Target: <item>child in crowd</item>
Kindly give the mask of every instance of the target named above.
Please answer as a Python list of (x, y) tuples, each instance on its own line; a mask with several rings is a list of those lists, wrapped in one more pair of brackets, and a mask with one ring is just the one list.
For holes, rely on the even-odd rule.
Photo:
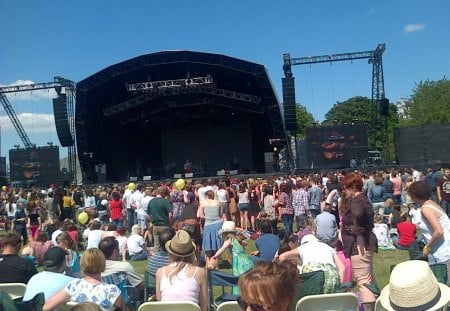
[[(244, 243), (238, 235), (239, 231), (233, 221), (225, 221), (222, 226), (221, 232), (224, 237), (224, 241), (223, 245), (211, 258), (214, 260), (219, 258), (219, 257), (226, 249), (231, 248), (232, 256), (232, 265), (233, 275), (238, 276), (247, 271), (253, 268), (253, 262), (250, 257), (245, 251), (243, 244)], [(239, 294), (239, 288), (233, 286), (233, 294)]]

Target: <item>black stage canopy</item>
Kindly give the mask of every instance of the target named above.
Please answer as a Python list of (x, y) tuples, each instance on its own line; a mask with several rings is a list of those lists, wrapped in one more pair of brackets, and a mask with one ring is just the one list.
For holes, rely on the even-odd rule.
[(108, 67), (77, 83), (76, 124), (76, 134), (77, 150), (85, 182), (96, 182), (99, 172), (105, 174), (108, 181), (125, 181), (131, 176), (173, 177), (172, 173), (181, 173), (186, 159), (191, 162), (194, 176), (202, 174), (210, 176), (219, 170), (238, 168), (242, 171), (264, 172), (264, 153), (273, 151), (268, 139), (278, 139), (286, 141), (282, 109), (265, 67), (261, 65), (223, 55), (188, 51), (165, 51), (140, 56)]

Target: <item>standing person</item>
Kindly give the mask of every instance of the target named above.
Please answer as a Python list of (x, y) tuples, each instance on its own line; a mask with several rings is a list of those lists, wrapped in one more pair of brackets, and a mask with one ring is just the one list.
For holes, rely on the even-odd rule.
[(75, 205), (75, 203), (72, 198), (72, 194), (71, 194), (70, 190), (65, 190), (65, 194), (62, 198), (62, 204), (60, 218), (59, 216), (60, 221), (63, 221), (68, 218), (74, 220), (74, 211), (73, 209)]
[[(231, 221), (225, 221), (222, 226), (221, 232), (224, 237), (224, 242), (222, 246), (211, 258), (214, 260), (218, 259), (220, 256), (226, 249), (231, 248), (232, 258), (232, 271), (233, 275), (238, 276), (249, 270), (253, 268), (253, 262), (248, 254), (246, 253), (241, 240), (237, 235), (240, 231), (236, 229), (235, 223)], [(233, 287), (233, 293), (238, 294), (239, 289), (237, 287)]]
[(152, 219), (153, 223), (153, 231), (154, 251), (159, 252), (161, 247), (159, 243), (159, 236), (160, 232), (170, 227), (172, 220), (172, 204), (165, 198), (167, 189), (161, 186), (157, 188), (156, 197), (150, 201), (147, 208), (147, 212), (148, 216)]
[(21, 245), (21, 237), (15, 233), (9, 232), (2, 236), (1, 240), (1, 244), (2, 250), (0, 257), (0, 283), (27, 283), (31, 277), (37, 273), (37, 271), (34, 265), (30, 260), (23, 258), (18, 255)]
[(39, 214), (38, 211), (37, 206), (35, 202), (31, 202), (29, 205), (29, 208), (27, 221), (27, 225), (30, 230), (30, 236), (34, 239), (36, 239), (40, 229), (42, 225), (42, 219)]
[(300, 223), (301, 225), (307, 219), (308, 201), (308, 193), (307, 193), (309, 185), (308, 181), (298, 181), (295, 186), (295, 188), (292, 193), (293, 193), (292, 206), (293, 204), (296, 225), (297, 227), (297, 231), (301, 229)]
[(391, 180), (393, 184), (393, 197), (394, 203), (398, 205), (402, 204), (402, 187), (403, 187), (402, 183), (402, 179), (398, 176), (396, 171), (392, 171), (391, 174)]
[(223, 217), (223, 221), (230, 220), (231, 220), (231, 218), (229, 206), (230, 199), (229, 195), (225, 181), (220, 181), (218, 186), (219, 188), (217, 192), (217, 199), (220, 203)]
[(221, 207), (220, 202), (214, 199), (214, 194), (212, 190), (210, 190), (205, 193), (205, 199), (200, 204), (199, 209), (199, 213), (200, 217), (205, 219), (203, 234), (202, 249), (205, 253), (206, 258), (207, 262), (211, 256), (220, 248), (222, 244), (222, 240), (218, 233), (222, 225), (222, 220)]
[(377, 250), (377, 238), (372, 232), (374, 216), (374, 211), (372, 205), (365, 194), (362, 193), (363, 183), (361, 176), (355, 173), (350, 173), (342, 179), (343, 194), (349, 201), (349, 209), (343, 214), (341, 233), (345, 256), (351, 258), (352, 270), (354, 276), (358, 284), (364, 309), (364, 311), (372, 311), (374, 308), (376, 297), (364, 284), (376, 284), (375, 276), (373, 270), (373, 258), (374, 254)]
[(385, 204), (386, 196), (386, 189), (382, 186), (383, 180), (384, 179), (380, 176), (376, 176), (374, 180), (374, 184), (373, 186), (369, 188), (368, 193), (367, 195), (369, 200), (372, 204), (374, 211), (377, 214), (384, 215)]
[(252, 232), (256, 232), (256, 225), (255, 221), (260, 211), (260, 197), (257, 183), (254, 181), (250, 184), (248, 198), (249, 196), (249, 203), (248, 214), (250, 218), (250, 222), (251, 230)]
[(134, 214), (134, 210), (131, 205), (131, 197), (134, 191), (136, 186), (134, 183), (130, 182), (127, 187), (127, 188), (124, 193), (122, 198), (123, 202), (124, 209), (126, 210), (127, 218), (127, 226), (128, 232), (131, 232), (131, 227), (134, 225), (135, 221)]
[(315, 178), (312, 183), (310, 188), (308, 190), (308, 196), (309, 210), (311, 214), (311, 216), (315, 219), (317, 215), (321, 212), (321, 208), (320, 208), (323, 195), (323, 191), (319, 186), (322, 182), (320, 178)]
[(14, 222), (15, 214), (17, 210), (17, 205), (15, 196), (13, 194), (9, 194), (5, 208), (6, 210), (8, 222), (8, 228), (6, 229), (7, 231), (12, 230), (14, 230)]
[(445, 168), (444, 171), (444, 176), (438, 181), (437, 186), (437, 196), (442, 208), (446, 213), (449, 217), (450, 215), (450, 168)]
[(423, 255), (428, 257), (428, 262), (431, 264), (441, 263), (447, 265), (447, 272), (450, 273), (450, 221), (448, 216), (442, 208), (431, 199), (431, 190), (427, 184), (423, 181), (413, 182), (408, 188), (408, 192), (414, 202), (415, 202), (421, 206), (422, 222), (418, 225), (426, 243), (423, 249)]
[(23, 240), (23, 245), (27, 244), (28, 238), (27, 219), (27, 215), (25, 209), (24, 210), (24, 205), (22, 201), (17, 201), (17, 209), (14, 216), (14, 228), (17, 234), (21, 235)]
[(111, 221), (117, 225), (118, 226), (122, 226), (123, 224), (123, 220), (122, 207), (123, 203), (119, 193), (118, 191), (114, 191), (111, 193), (111, 197), (109, 201), (109, 205), (110, 215)]
[(290, 180), (289, 182), (280, 184), (280, 193), (278, 197), (278, 201), (280, 217), (283, 224), (285, 228), (287, 234), (291, 234), (293, 231), (292, 227), (293, 223), (294, 210), (292, 206), (292, 188), (293, 184)]
[(249, 198), (247, 188), (245, 183), (240, 183), (239, 185), (238, 198), (238, 207), (240, 214), (240, 221), (241, 227), (247, 230), (249, 227), (248, 211), (249, 205)]

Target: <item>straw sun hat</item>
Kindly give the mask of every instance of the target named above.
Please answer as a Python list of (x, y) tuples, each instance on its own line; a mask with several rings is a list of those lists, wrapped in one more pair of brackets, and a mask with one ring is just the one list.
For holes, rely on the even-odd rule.
[(450, 287), (444, 284), (438, 283), (427, 262), (423, 261), (414, 260), (400, 263), (393, 270), (391, 274), (389, 284), (384, 287), (379, 298), (381, 304), (385, 309), (390, 311), (401, 310), (440, 310), (448, 304), (450, 300)]
[(236, 233), (236, 234), (240, 231), (236, 229), (236, 226), (234, 222), (232, 221), (224, 221), (222, 227), (219, 231), (223, 234), (228, 233)]
[(196, 248), (195, 244), (192, 241), (192, 239), (188, 232), (184, 230), (178, 230), (172, 239), (166, 242), (165, 246), (167, 251), (171, 254), (175, 256), (182, 257), (186, 257), (190, 256), (195, 252)]

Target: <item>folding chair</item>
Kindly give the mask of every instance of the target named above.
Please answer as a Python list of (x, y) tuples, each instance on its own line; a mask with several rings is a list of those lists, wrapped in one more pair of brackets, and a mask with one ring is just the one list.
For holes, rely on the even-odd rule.
[(439, 282), (448, 285), (450, 285), (448, 282), (448, 275), (447, 268), (446, 264), (433, 264), (429, 266), (438, 281)]
[(356, 295), (348, 292), (349, 293), (340, 293), (326, 294), (306, 296), (302, 298), (297, 302), (295, 311), (316, 311), (339, 310), (358, 310), (358, 299)]
[(138, 309), (138, 311), (199, 311), (201, 310), (199, 306), (195, 303), (190, 301), (159, 301), (155, 302), (146, 302), (140, 305)]
[(306, 273), (300, 273), (301, 284), (298, 291), (297, 295), (297, 299), (300, 299), (306, 296), (323, 294), (324, 282), (325, 280), (324, 271), (320, 270)]
[(137, 289), (129, 285), (126, 272), (118, 272), (106, 276), (102, 276), (102, 280), (104, 283), (116, 285), (121, 291), (123, 300), (124, 302), (124, 306), (123, 310), (126, 310), (126, 305), (135, 305), (137, 306), (140, 302), (138, 296), (140, 295), (136, 293)]
[(155, 293), (156, 287), (156, 277), (153, 275), (147, 270), (146, 269), (144, 276), (144, 286), (145, 284), (144, 291), (144, 298), (146, 301), (149, 297), (149, 295)]
[(216, 311), (242, 311), (242, 310), (239, 305), (236, 301), (230, 301), (228, 302), (224, 302), (218, 305)]
[[(217, 310), (218, 305), (224, 302), (233, 301), (237, 301), (238, 295), (232, 294), (232, 287), (238, 285), (239, 276), (235, 276), (229, 273), (224, 272), (219, 270), (208, 269), (208, 280), (209, 302), (209, 310)], [(213, 287), (221, 287), (221, 293), (218, 298), (214, 298)], [(229, 291), (225, 291), (228, 287)]]
[(18, 311), (42, 311), (43, 306), (45, 301), (45, 296), (43, 292), (36, 294), (31, 300), (27, 301), (16, 302), (16, 307)]
[(13, 300), (17, 300), (21, 299), (24, 295), (26, 287), (26, 284), (22, 283), (0, 283), (0, 291), (2, 291), (8, 293)]

